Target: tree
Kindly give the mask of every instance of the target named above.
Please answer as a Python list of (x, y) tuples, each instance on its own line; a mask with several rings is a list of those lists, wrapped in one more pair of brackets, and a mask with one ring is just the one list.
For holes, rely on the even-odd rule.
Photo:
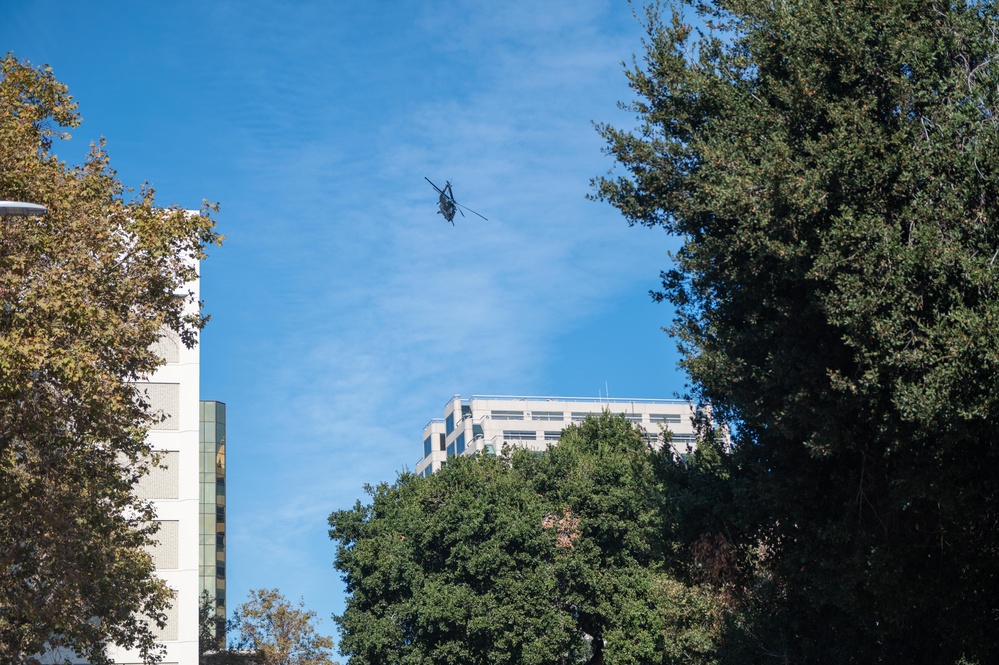
[(684, 240), (656, 298), (672, 301), (678, 312), (673, 328), (698, 399), (712, 404), (718, 417), (735, 425), (730, 521), (744, 525), (739, 548), (766, 552), (766, 574), (778, 591), (782, 623), (766, 630), (758, 648), (795, 662), (873, 662), (876, 658), (950, 663), (962, 657), (990, 661), (999, 654), (995, 598), (999, 589), (999, 450), (996, 435), (999, 418), (999, 311), (997, 133), (996, 7), (993, 2), (712, 0), (695, 6), (699, 28), (685, 23), (682, 5), (649, 7), (646, 52), (628, 71), (639, 126), (633, 131), (598, 127), (625, 174), (596, 180), (596, 197), (610, 201), (632, 223), (662, 227)]
[(588, 636), (591, 654), (588, 663), (713, 663), (717, 633), (715, 627), (722, 613), (714, 593), (707, 585), (681, 585), (669, 570), (676, 565), (672, 522), (665, 520), (664, 499), (669, 489), (659, 484), (655, 469), (673, 456), (670, 446), (654, 452), (645, 441), (644, 432), (621, 415), (613, 416), (606, 412), (564, 429), (558, 444), (541, 457), (525, 456), (521, 471), (546, 506), (545, 528), (556, 528), (555, 567), (560, 602), (569, 608), (580, 631)]
[(21, 662), (46, 650), (65, 647), (94, 663), (106, 663), (109, 643), (138, 648), (146, 660), (158, 657), (151, 623), (162, 625), (171, 592), (155, 575), (147, 547), (155, 530), (151, 507), (133, 496), (133, 486), (148, 468), (149, 449), (144, 437), (152, 416), (134, 386), (160, 363), (150, 348), (168, 327), (190, 346), (206, 320), (184, 286), (196, 275), (192, 260), (204, 258), (204, 246), (220, 241), (207, 207), (199, 214), (157, 207), (152, 188), (145, 186), (135, 195), (120, 184), (101, 143), (93, 146), (83, 166), (69, 167), (52, 153), (53, 140), (80, 122), (75, 103), (47, 67), (35, 68), (9, 54), (0, 59), (0, 198), (44, 204), (50, 211), (45, 217), (5, 217), (0, 228), (0, 662)]
[(199, 620), (198, 624), (199, 630), (199, 659), (204, 664), (206, 654), (226, 648), (226, 619), (219, 611), (216, 600), (208, 590), (203, 590), (199, 598)]
[(660, 563), (666, 557), (652, 452), (635, 426), (621, 416), (604, 415), (567, 428), (557, 446), (540, 455), (523, 449), (500, 456), (455, 457), (439, 472), (423, 479), (404, 473), (395, 484), (368, 488), (373, 502), (331, 514), (331, 536), (338, 544), (335, 566), (343, 572), (348, 594), (346, 612), (336, 618), (342, 633), (341, 650), (354, 663), (649, 663), (712, 663), (716, 612), (709, 589), (684, 586), (665, 573)]
[(333, 647), (333, 639), (317, 633), (313, 624), (315, 612), (305, 609), (301, 600), (296, 608), (276, 589), (258, 589), (250, 591), (248, 600), (237, 608), (228, 626), (229, 631), (236, 633), (236, 639), (227, 650), (230, 660), (216, 660), (211, 662), (223, 663), (236, 662), (230, 658), (235, 654), (243, 654), (259, 665), (334, 665), (330, 653)]
[(390, 663), (461, 663), (534, 664), (567, 662), (565, 654), (580, 654), (585, 647), (568, 611), (554, 601), (558, 584), (553, 566), (555, 531), (541, 528), (546, 513), (537, 496), (501, 457), (453, 458), (442, 471), (422, 480), (406, 473), (395, 483), (366, 488), (373, 502), (331, 514), (330, 537), (338, 543), (334, 567), (342, 572), (348, 596), (345, 613), (335, 618), (341, 631), (340, 650), (355, 665)]

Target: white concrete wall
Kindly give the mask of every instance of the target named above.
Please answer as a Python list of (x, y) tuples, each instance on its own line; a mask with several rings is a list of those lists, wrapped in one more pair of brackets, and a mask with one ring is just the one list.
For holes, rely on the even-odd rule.
[[(200, 480), (199, 469), (199, 449), (200, 351), (198, 346), (188, 349), (182, 344), (166, 344), (156, 350), (169, 361), (149, 377), (149, 383), (158, 384), (149, 391), (154, 408), (175, 410), (164, 422), (151, 428), (148, 437), (151, 447), (159, 451), (171, 451), (170, 462), (177, 464), (175, 497), (152, 499), (158, 521), (175, 522), (176, 542), (166, 532), (161, 547), (176, 547), (176, 552), (156, 553), (158, 558), (168, 563), (171, 567), (157, 569), (157, 573), (176, 593), (168, 624), (160, 635), (166, 650), (164, 664), (198, 665), (199, 523)], [(111, 653), (117, 663), (141, 663), (138, 652), (118, 648)], [(168, 492), (156, 492), (161, 495), (173, 493), (173, 468), (169, 470)], [(143, 481), (143, 485), (158, 486), (164, 483), (148, 476)], [(187, 285), (194, 293), (195, 304), (199, 298), (199, 284)], [(175, 398), (175, 389), (162, 389), (163, 384), (177, 386)]]

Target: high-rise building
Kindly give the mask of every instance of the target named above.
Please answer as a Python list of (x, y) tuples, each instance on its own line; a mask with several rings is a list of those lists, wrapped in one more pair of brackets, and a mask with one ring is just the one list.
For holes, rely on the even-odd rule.
[(654, 444), (663, 442), (662, 431), (667, 430), (672, 434), (671, 444), (677, 452), (684, 453), (696, 443), (692, 419), (695, 413), (694, 405), (682, 400), (557, 397), (473, 396), (466, 400), (455, 394), (445, 405), (443, 418), (432, 419), (423, 429), (423, 455), (417, 463), (415, 471), (418, 475), (428, 475), (439, 470), (448, 457), (480, 453), (493, 454), (501, 451), (505, 445), (543, 451), (557, 442), (563, 428), (570, 424), (581, 422), (589, 415), (608, 411), (614, 414), (620, 414), (642, 427), (649, 442)]
[[(148, 440), (160, 464), (140, 480), (136, 490), (140, 498), (151, 500), (159, 523), (156, 545), (150, 549), (158, 576), (174, 590), (175, 597), (163, 629), (153, 629), (165, 647), (163, 665), (197, 665), (199, 656), (199, 600), (202, 589), (208, 590), (223, 617), (225, 606), (225, 404), (200, 401), (200, 346), (187, 348), (173, 331), (165, 329), (155, 350), (164, 362), (146, 382), (139, 383), (138, 387), (147, 397), (153, 414), (159, 416), (148, 432)], [(141, 663), (137, 651), (116, 649), (110, 654), (117, 663)], [(185, 286), (184, 292), (193, 292), (190, 314), (196, 311), (200, 286), (197, 280)]]
[[(168, 611), (166, 627), (157, 631), (158, 639), (165, 645), (164, 664), (193, 665), (198, 662), (199, 532), (200, 485), (199, 481), (201, 416), (200, 407), (200, 351), (198, 345), (188, 349), (173, 331), (165, 329), (155, 350), (165, 362), (148, 380), (138, 384), (139, 390), (145, 394), (154, 414), (160, 415), (148, 432), (148, 442), (161, 463), (141, 479), (136, 490), (139, 497), (152, 501), (159, 524), (156, 545), (150, 550), (158, 574), (175, 592), (174, 602)], [(116, 649), (110, 654), (117, 663), (136, 663), (142, 661), (135, 651)], [(194, 291), (194, 303), (198, 300), (199, 283), (193, 282), (184, 289)]]
[[(200, 530), (199, 551), (200, 573), (199, 602), (206, 592), (217, 617), (216, 627), (224, 626), (226, 611), (226, 485), (226, 404), (216, 401), (200, 401), (200, 454), (199, 459), (200, 481)], [(216, 630), (216, 636), (220, 641), (219, 646), (224, 646), (224, 627)]]

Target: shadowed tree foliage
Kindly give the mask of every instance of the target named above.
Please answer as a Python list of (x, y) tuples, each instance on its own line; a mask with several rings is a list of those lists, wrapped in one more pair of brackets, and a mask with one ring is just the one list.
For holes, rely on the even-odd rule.
[(150, 505), (133, 497), (133, 485), (149, 466), (145, 435), (151, 415), (133, 384), (153, 371), (160, 362), (151, 348), (167, 327), (190, 345), (205, 322), (184, 286), (196, 275), (190, 260), (204, 258), (204, 246), (219, 241), (208, 208), (196, 215), (158, 208), (148, 186), (134, 195), (121, 186), (100, 143), (93, 146), (83, 166), (68, 166), (53, 154), (53, 140), (80, 122), (75, 103), (47, 67), (35, 68), (9, 54), (0, 60), (0, 199), (27, 201), (48, 206), (47, 217), (0, 217), (0, 663), (19, 663), (44, 650), (65, 646), (94, 663), (106, 663), (108, 643), (138, 648), (145, 659), (158, 656), (153, 631), (170, 599), (170, 591), (155, 575), (147, 548), (154, 530)]
[(345, 575), (348, 597), (345, 613), (336, 618), (342, 631), (341, 650), (354, 663), (480, 663), (541, 664), (710, 663), (719, 619), (711, 588), (684, 586), (665, 573), (661, 562), (668, 554), (658, 503), (661, 495), (654, 471), (654, 457), (641, 434), (625, 417), (604, 415), (566, 429), (558, 446), (539, 456), (523, 449), (501, 456), (453, 457), (441, 471), (426, 478), (404, 475), (394, 484), (368, 488), (373, 502), (331, 514), (331, 536), (338, 544), (335, 566)]
[(224, 616), (220, 615), (218, 611), (215, 597), (207, 590), (203, 590), (199, 598), (198, 618), (199, 638), (199, 658), (204, 664), (206, 654), (225, 648), (226, 644), (227, 622)]
[[(723, 486), (736, 550), (759, 552), (755, 583), (768, 583), (773, 603), (746, 632), (756, 659), (786, 662), (953, 662), (964, 657), (991, 663), (999, 654), (999, 529), (999, 400), (999, 231), (997, 17), (995, 3), (898, 0), (715, 0), (693, 6), (653, 6), (646, 12), (646, 53), (628, 70), (639, 126), (631, 131), (599, 126), (624, 174), (596, 180), (596, 195), (619, 208), (629, 222), (664, 228), (684, 241), (656, 296), (674, 303), (679, 315), (672, 328), (699, 399), (712, 404), (717, 416), (737, 426), (733, 453)], [(685, 23), (682, 12), (698, 16), (698, 30)]]

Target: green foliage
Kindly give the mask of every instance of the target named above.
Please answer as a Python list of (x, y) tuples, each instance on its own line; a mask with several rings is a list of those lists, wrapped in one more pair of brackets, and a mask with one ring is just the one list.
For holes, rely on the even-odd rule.
[(331, 514), (331, 537), (339, 543), (335, 566), (344, 573), (348, 598), (345, 614), (336, 618), (341, 630), (340, 651), (354, 663), (513, 663), (536, 664), (558, 662), (564, 653), (579, 653), (583, 644), (568, 613), (552, 601), (558, 588), (552, 561), (554, 534), (541, 529), (544, 512), (536, 494), (511, 469), (506, 460), (497, 457), (455, 458), (441, 472), (423, 480), (406, 474), (395, 484), (369, 488), (373, 504)]
[(219, 241), (207, 206), (200, 215), (157, 208), (151, 188), (145, 187), (131, 200), (112, 169), (102, 143), (93, 146), (85, 164), (71, 168), (51, 154), (53, 140), (80, 122), (75, 103), (47, 67), (35, 68), (9, 54), (0, 59), (0, 198), (44, 204), (50, 211), (45, 217), (4, 217), (0, 225), (0, 663), (20, 662), (47, 649), (65, 646), (94, 663), (107, 662), (108, 643), (138, 648), (145, 659), (155, 659), (158, 649), (149, 623), (162, 624), (171, 592), (155, 575), (147, 547), (154, 531), (150, 506), (132, 496), (133, 485), (149, 466), (145, 433), (151, 419), (133, 384), (155, 369), (159, 361), (150, 348), (165, 328), (171, 328), (190, 345), (205, 321), (183, 286), (196, 275), (190, 259), (203, 258), (205, 245)]
[(682, 585), (663, 571), (663, 528), (657, 507), (661, 496), (652, 453), (637, 430), (624, 418), (605, 415), (565, 429), (559, 445), (540, 456), (524, 449), (501, 456), (453, 457), (441, 471), (426, 478), (404, 475), (394, 484), (368, 488), (373, 502), (331, 514), (331, 536), (338, 544), (335, 566), (344, 574), (348, 596), (346, 611), (337, 618), (342, 633), (341, 650), (354, 663), (535, 663), (711, 663), (717, 625), (714, 599), (708, 589)]
[(220, 613), (214, 596), (207, 590), (203, 590), (199, 597), (199, 619), (198, 623), (199, 631), (199, 658), (204, 662), (207, 653), (224, 649), (226, 645), (226, 621), (224, 616)]
[(754, 657), (801, 662), (870, 662), (882, 658), (923, 662), (992, 661), (999, 653), (999, 618), (995, 610), (999, 564), (999, 453), (996, 446), (999, 385), (999, 232), (997, 16), (995, 3), (898, 0), (794, 1), (716, 0), (696, 5), (699, 29), (684, 23), (681, 7), (652, 6), (646, 13), (646, 54), (628, 71), (639, 125), (635, 131), (599, 127), (625, 175), (596, 180), (597, 196), (618, 207), (629, 222), (662, 227), (684, 240), (656, 298), (671, 300), (679, 313), (673, 327), (699, 398), (712, 404), (718, 417), (736, 425), (735, 447), (723, 476), (700, 477), (710, 492), (722, 492), (727, 518), (688, 497), (707, 535), (727, 525), (745, 582), (762, 610), (741, 617)]

